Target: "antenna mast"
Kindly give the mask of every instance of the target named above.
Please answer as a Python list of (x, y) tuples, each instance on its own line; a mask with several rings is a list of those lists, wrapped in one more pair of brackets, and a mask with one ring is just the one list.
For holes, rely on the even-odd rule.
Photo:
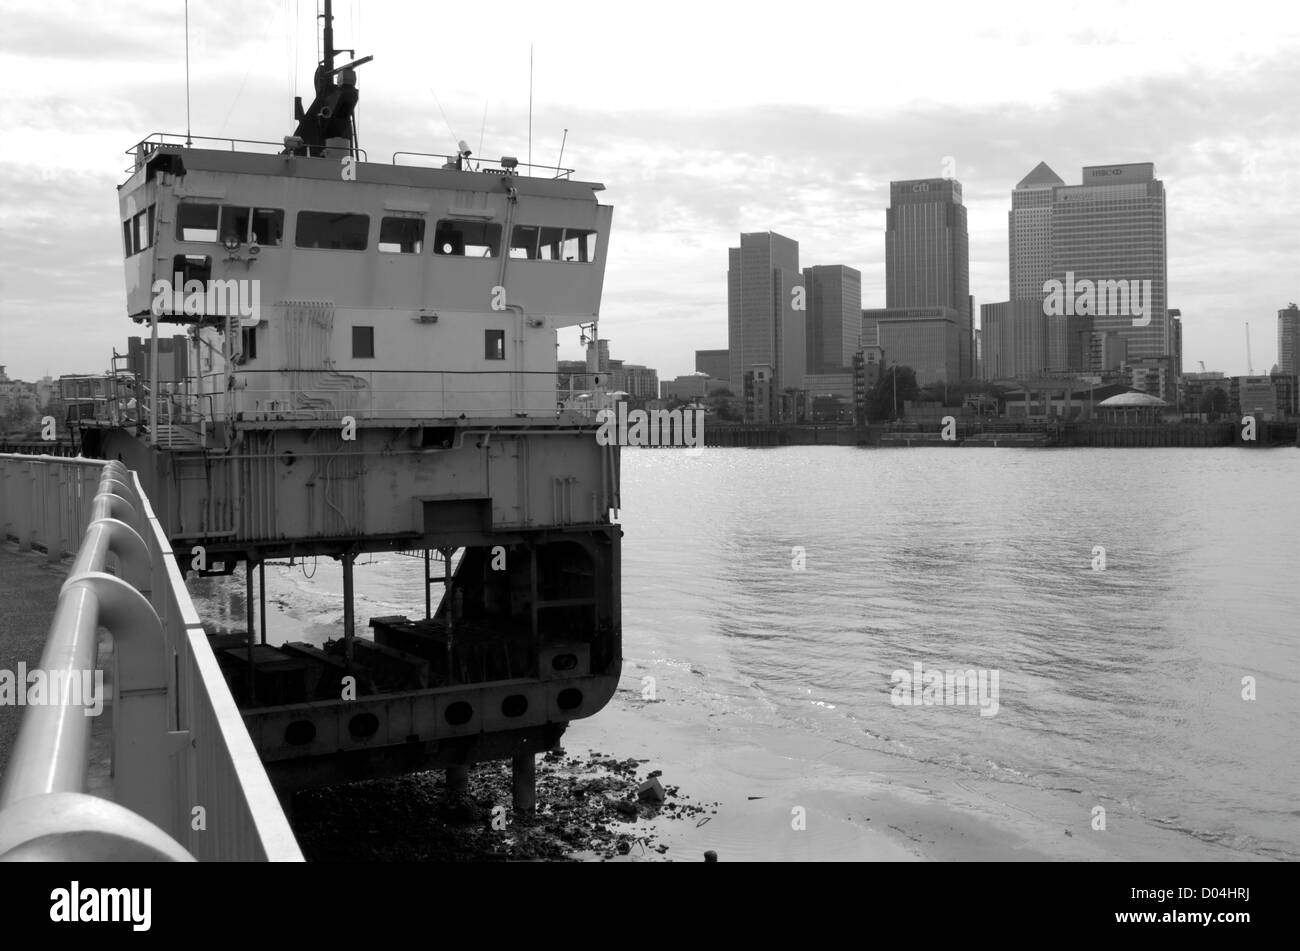
[(531, 167), (532, 125), (533, 103), (533, 45), (530, 43), (530, 71), (529, 104), (528, 139), (528, 163)]
[(192, 146), (191, 124), (190, 87), (189, 42), (188, 0), (185, 1), (185, 53), (186, 75), (186, 102), (187, 124), (187, 136), (186, 143), (187, 147)]
[(332, 0), (324, 0), (324, 8), (323, 49), (322, 64), (327, 72), (333, 73), (335, 54), (332, 20)]
[(1246, 322), (1245, 326), (1248, 367), (1248, 373), (1250, 376), (1254, 376), (1253, 365), (1251, 354), (1251, 349), (1249, 327), (1249, 322)]

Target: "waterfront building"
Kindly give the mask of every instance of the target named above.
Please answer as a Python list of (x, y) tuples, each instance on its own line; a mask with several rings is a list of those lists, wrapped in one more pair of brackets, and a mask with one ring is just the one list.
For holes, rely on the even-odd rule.
[(1286, 308), (1278, 311), (1278, 353), (1277, 366), (1281, 373), (1291, 375), (1300, 374), (1300, 308), (1294, 302)]
[(729, 353), (728, 349), (714, 349), (712, 350), (695, 350), (695, 371), (706, 373), (709, 377), (719, 380), (730, 380)]
[[(729, 379), (733, 393), (747, 391), (747, 382), (759, 367), (766, 368), (761, 387), (752, 391), (774, 394), (801, 389), (806, 368), (806, 310), (798, 306), (794, 290), (802, 287), (802, 276), (799, 269), (798, 242), (772, 232), (742, 234), (740, 246), (729, 249), (728, 290)], [(779, 407), (770, 406), (761, 411), (768, 419), (780, 412)]]
[(987, 380), (1012, 379), (1039, 374), (1045, 366), (1045, 323), (1040, 299), (1031, 300), (1021, 299), (980, 305), (983, 378)]
[(861, 273), (856, 269), (842, 265), (819, 265), (803, 269), (807, 323), (807, 373), (814, 374), (839, 371), (851, 366), (852, 358), (858, 347), (861, 328)]
[(961, 314), (950, 307), (888, 307), (863, 310), (863, 346), (879, 347), (884, 353), (884, 361), (890, 365), (910, 366), (915, 372), (918, 384), (924, 386), (933, 383), (956, 383), (961, 381)]
[(958, 347), (957, 366), (953, 381), (972, 377), (974, 372), (972, 300), (969, 293), (969, 251), (966, 210), (962, 202), (961, 184), (954, 179), (941, 178), (891, 182), (886, 221), (886, 308), (943, 307), (954, 311)]
[[(1175, 345), (1167, 303), (1166, 202), (1163, 183), (1155, 177), (1154, 163), (1084, 166), (1080, 186), (1053, 186), (1050, 223), (1052, 269), (1050, 277), (1066, 288), (1083, 288), (1086, 280), (1098, 291), (1090, 313), (1091, 328), (1069, 313), (1047, 315), (1047, 366), (1053, 370), (1084, 370), (1091, 347), (1080, 346), (1081, 335), (1092, 333), (1117, 333), (1124, 341), (1129, 361), (1171, 357)], [(1137, 315), (1132, 290), (1141, 291), (1144, 314)], [(1161, 398), (1170, 399), (1174, 392), (1167, 389)], [(1108, 289), (1103, 302), (1102, 285)]]

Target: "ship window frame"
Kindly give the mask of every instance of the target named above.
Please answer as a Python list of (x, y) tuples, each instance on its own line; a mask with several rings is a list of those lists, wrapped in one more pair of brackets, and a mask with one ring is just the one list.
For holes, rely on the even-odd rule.
[[(234, 235), (242, 245), (251, 243), (255, 234), (259, 247), (280, 247), (284, 243), (285, 211), (281, 208), (207, 201), (183, 200), (177, 204), (175, 237), (178, 242), (205, 244), (223, 244), (227, 235)], [(192, 210), (207, 210), (216, 209), (214, 227), (207, 227), (202, 224), (187, 224), (186, 219)], [(237, 222), (241, 214), (244, 219), (242, 228), (237, 230), (229, 227), (232, 218)], [(260, 224), (266, 219), (265, 228)]]
[(206, 289), (212, 278), (212, 255), (181, 253), (172, 256), (172, 276), (179, 274), (181, 287), (173, 290), (180, 290), (192, 280), (200, 281)]
[[(419, 255), (423, 253), (427, 228), (427, 223), (424, 215), (410, 213), (406, 214), (396, 213), (381, 216), (378, 239), (375, 244), (378, 252), (384, 254)], [(418, 233), (414, 239), (412, 250), (404, 250), (402, 246), (406, 243), (402, 238), (396, 241), (385, 241), (385, 229), (390, 222), (413, 223), (418, 225)]]
[[(565, 227), (561, 247), (561, 260), (567, 263), (595, 264), (598, 239), (598, 231), (594, 229)], [(575, 241), (582, 242), (573, 246), (571, 250), (578, 254), (576, 258), (569, 258), (570, 244)]]
[[(481, 260), (497, 259), (500, 255), (504, 228), (499, 222), (488, 220), (448, 217), (437, 219), (434, 230), (433, 251), (436, 256), (470, 258)], [(450, 250), (444, 250), (448, 245), (446, 238), (458, 236), (463, 240), (458, 244), (453, 240), (450, 244)], [(471, 243), (467, 238), (472, 235), (485, 240)], [(471, 249), (486, 251), (486, 253), (470, 253)], [(476, 234), (474, 229), (481, 229), (481, 233)]]
[[(178, 242), (209, 244), (217, 243), (221, 232), (221, 203), (213, 201), (203, 201), (183, 200), (177, 203), (175, 238)], [(194, 225), (186, 225), (185, 217), (188, 210), (215, 210), (215, 219), (212, 228)], [(186, 232), (198, 232), (205, 235), (210, 233), (212, 237), (189, 237)]]
[(594, 228), (560, 227), (530, 224), (517, 224), (513, 227), (508, 253), (512, 260), (559, 262), (574, 264), (596, 264), (599, 230)]
[(123, 223), (123, 233), (126, 255), (129, 258), (154, 245), (153, 237), (156, 224), (156, 202), (126, 218)]
[(246, 363), (257, 359), (257, 327), (240, 327), (241, 347), (241, 363)]
[(505, 360), (505, 329), (486, 329), (484, 340), (484, 359), (491, 361)]
[[(224, 241), (227, 210), (247, 215), (243, 234), (236, 234), (241, 244), (251, 244), (255, 235), (257, 244), (261, 247), (278, 247), (283, 245), (285, 213), (284, 209), (251, 205), (235, 205), (223, 204), (221, 208), (220, 223), (220, 232)], [(264, 217), (269, 216), (267, 227), (272, 230), (273, 240), (268, 240), (267, 234), (260, 234), (255, 230), (259, 223), (259, 216)], [(274, 231), (278, 224), (278, 232)]]
[[(509, 257), (513, 260), (536, 260), (540, 228), (535, 225), (515, 224), (512, 230), (509, 252)], [(522, 243), (525, 236), (521, 236), (520, 232), (533, 232), (527, 244)], [(516, 255), (516, 251), (524, 253)]]
[[(353, 325), (352, 330), (352, 359), (376, 359), (375, 327), (371, 325)], [(358, 352), (368, 350), (368, 353)]]
[[(295, 219), (295, 231), (294, 240), (296, 248), (307, 250), (324, 250), (362, 253), (368, 251), (370, 239), (371, 216), (367, 213), (339, 211), (322, 211), (307, 209), (298, 210)], [(365, 223), (364, 236), (361, 247), (331, 247), (318, 244), (303, 244), (304, 216), (313, 216), (324, 219), (335, 219), (330, 224), (338, 224), (347, 219), (363, 219)], [(331, 233), (323, 229), (320, 233), (322, 237), (329, 238)], [(351, 236), (355, 237), (360, 231), (353, 231)], [(348, 237), (347, 231), (341, 236)]]

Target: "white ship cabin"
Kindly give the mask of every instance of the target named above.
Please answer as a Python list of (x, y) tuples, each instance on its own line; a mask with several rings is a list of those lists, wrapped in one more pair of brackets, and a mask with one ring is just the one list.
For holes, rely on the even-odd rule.
[(128, 312), (137, 321), (187, 326), (186, 380), (151, 381), (165, 396), (171, 417), (200, 422), (230, 421), (275, 426), (353, 416), (360, 425), (392, 425), (414, 420), (556, 418), (556, 329), (592, 322), (599, 314), (612, 209), (596, 200), (604, 185), (571, 180), (571, 170), (524, 166), (508, 157), (494, 163), (472, 162), (468, 152), (448, 157), (398, 152), (389, 163), (370, 162), (359, 149), (307, 150), (264, 143), (199, 139), (204, 145), (180, 145), (174, 136), (153, 135), (133, 148), (131, 176), (119, 188)]

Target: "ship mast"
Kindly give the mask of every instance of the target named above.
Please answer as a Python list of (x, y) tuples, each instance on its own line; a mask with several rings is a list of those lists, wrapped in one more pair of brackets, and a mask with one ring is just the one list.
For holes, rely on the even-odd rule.
[[(314, 74), (314, 99), (309, 109), (304, 110), (300, 96), (295, 98), (294, 117), (298, 124), (294, 135), (286, 143), (286, 151), (294, 154), (318, 156), (343, 152), (358, 153), (355, 117), (357, 97), (355, 68), (371, 61), (373, 56), (361, 57), (336, 68), (335, 61), (340, 51), (335, 47), (333, 25), (332, 0), (324, 0), (322, 19), (322, 57)], [(345, 51), (355, 56), (355, 49)]]
[(326, 75), (332, 75), (334, 66), (335, 51), (333, 46), (332, 5), (332, 0), (324, 0), (324, 8), (323, 17), (324, 21), (323, 34), (323, 56), (321, 65)]

